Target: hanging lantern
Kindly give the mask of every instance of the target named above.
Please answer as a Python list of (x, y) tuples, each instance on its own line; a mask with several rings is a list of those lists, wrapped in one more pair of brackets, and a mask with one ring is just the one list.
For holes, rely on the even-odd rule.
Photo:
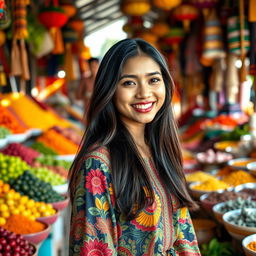
[(205, 23), (204, 35), (203, 54), (202, 53), (203, 58), (207, 59), (212, 59), (221, 58), (225, 57), (225, 53), (224, 48), (222, 36), (222, 31), (220, 22), (217, 18), (216, 14), (214, 10), (212, 10)]
[(69, 18), (73, 17), (76, 13), (77, 9), (76, 8), (73, 4), (64, 4), (62, 5), (61, 6), (61, 7), (64, 11), (67, 17)]
[(145, 14), (150, 11), (151, 7), (150, 2), (147, 0), (123, 0), (121, 3), (121, 10), (124, 14), (129, 15), (141, 16)]
[[(235, 16), (228, 18), (228, 47), (230, 52), (240, 55), (241, 53), (241, 43), (240, 39), (241, 36), (239, 17)], [(250, 47), (250, 42), (248, 24), (247, 20), (245, 18), (244, 23), (244, 28), (243, 32), (244, 38), (243, 37), (244, 43), (244, 47), (245, 53), (249, 51)]]
[(198, 17), (199, 13), (198, 14), (198, 9), (194, 7), (194, 6), (190, 4), (184, 3), (174, 9), (173, 12), (172, 17), (177, 20), (180, 21), (182, 21), (185, 31), (188, 31), (189, 27), (191, 21), (196, 19)]
[(76, 31), (73, 29), (69, 27), (65, 27), (65, 29), (64, 27), (62, 31), (63, 37), (63, 39), (65, 43), (73, 43), (78, 40), (78, 35), (77, 31)]
[(153, 0), (153, 4), (157, 7), (164, 10), (169, 10), (179, 5), (182, 1), (183, 0)]
[(172, 46), (173, 49), (176, 53), (179, 44), (180, 44), (184, 37), (184, 33), (185, 34), (183, 29), (178, 27), (172, 27), (166, 35), (165, 34), (164, 40), (167, 45)]
[(157, 36), (156, 36), (149, 31), (143, 31), (139, 33), (136, 36), (146, 41), (155, 46), (157, 46), (157, 40), (158, 40)]
[(127, 33), (128, 35), (128, 37), (132, 37), (132, 33), (133, 34), (142, 29), (143, 29), (143, 20), (141, 16), (130, 16), (128, 21), (123, 27), (123, 31)]
[(51, 6), (50, 5), (51, 0), (46, 0), (45, 5), (45, 7), (40, 11), (39, 15), (39, 19), (42, 24), (49, 29), (51, 35), (55, 43), (55, 46), (52, 53), (55, 54), (60, 54), (64, 52), (64, 48), (63, 41), (60, 28), (64, 26), (67, 23), (68, 17), (65, 13), (63, 9), (58, 6), (58, 0), (54, 0), (54, 4), (55, 5)]
[(153, 25), (150, 30), (153, 34), (159, 37), (161, 37), (168, 33), (170, 29), (167, 23), (163, 22), (158, 22), (154, 24)]
[(69, 21), (69, 26), (76, 31), (77, 31), (77, 33), (81, 34), (83, 31), (85, 27), (84, 22), (80, 19), (73, 19)]
[(202, 9), (205, 19), (207, 17), (210, 9), (215, 7), (218, 1), (219, 0), (191, 0), (190, 2), (196, 7), (199, 9)]

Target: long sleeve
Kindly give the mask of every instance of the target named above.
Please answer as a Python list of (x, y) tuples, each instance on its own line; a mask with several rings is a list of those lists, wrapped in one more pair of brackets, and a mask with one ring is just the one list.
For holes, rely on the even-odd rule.
[(176, 240), (174, 243), (174, 249), (176, 253), (176, 255), (183, 256), (199, 256), (201, 255), (199, 250), (197, 241), (194, 229), (190, 215), (188, 209), (184, 207), (179, 209), (175, 212), (173, 217), (174, 225), (176, 236)]
[(104, 160), (97, 156), (89, 156), (83, 164), (79, 173), (75, 196), (72, 208), (70, 239), (70, 249), (69, 256), (84, 256), (94, 254), (108, 256), (117, 255), (118, 233), (118, 225), (116, 221), (114, 206), (114, 200), (109, 167)]

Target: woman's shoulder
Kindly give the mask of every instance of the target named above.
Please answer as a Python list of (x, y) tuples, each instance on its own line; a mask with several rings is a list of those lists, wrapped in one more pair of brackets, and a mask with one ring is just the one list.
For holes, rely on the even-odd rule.
[(86, 165), (86, 163), (91, 162), (97, 163), (100, 165), (104, 164), (108, 168), (110, 168), (110, 154), (108, 149), (106, 146), (98, 145), (94, 145), (92, 149), (84, 158), (82, 162)]

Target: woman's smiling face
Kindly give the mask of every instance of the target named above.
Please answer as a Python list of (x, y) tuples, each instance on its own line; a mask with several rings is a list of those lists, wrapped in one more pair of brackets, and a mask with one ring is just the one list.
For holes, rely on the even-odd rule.
[(152, 58), (146, 55), (138, 55), (127, 60), (123, 67), (120, 79), (117, 85), (117, 88), (114, 97), (114, 103), (120, 115), (121, 120), (127, 125), (143, 125), (152, 122), (158, 112), (164, 103), (166, 92), (165, 86), (160, 67)]

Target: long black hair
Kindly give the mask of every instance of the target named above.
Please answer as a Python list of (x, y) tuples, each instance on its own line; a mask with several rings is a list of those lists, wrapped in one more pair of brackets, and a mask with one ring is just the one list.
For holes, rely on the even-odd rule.
[[(180, 207), (186, 206), (194, 208), (195, 204), (191, 198), (187, 190), (183, 171), (180, 145), (177, 132), (177, 128), (173, 114), (171, 103), (174, 87), (174, 85), (166, 63), (160, 52), (144, 40), (138, 39), (125, 39), (120, 41), (110, 48), (101, 61), (95, 82), (94, 89), (87, 118), (87, 127), (78, 153), (71, 167), (69, 176), (70, 180), (70, 192), (71, 202), (73, 202), (76, 183), (76, 178), (80, 169), (81, 161), (91, 150), (95, 149), (95, 145), (102, 145), (107, 147), (110, 153), (112, 181), (116, 198), (117, 209), (129, 219), (134, 218), (139, 211), (149, 204), (153, 202), (154, 195), (151, 183), (146, 173), (144, 163), (136, 147), (134, 140), (120, 119), (114, 104), (113, 99), (122, 70), (125, 63), (129, 58), (143, 54), (152, 58), (160, 67), (166, 89), (166, 97), (163, 105), (151, 123), (145, 125), (145, 140), (151, 150), (154, 163), (159, 175), (169, 191), (178, 199)], [(145, 189), (148, 192), (146, 197)], [(136, 204), (136, 211), (133, 210)], [(149, 193), (149, 201), (147, 197)]]

